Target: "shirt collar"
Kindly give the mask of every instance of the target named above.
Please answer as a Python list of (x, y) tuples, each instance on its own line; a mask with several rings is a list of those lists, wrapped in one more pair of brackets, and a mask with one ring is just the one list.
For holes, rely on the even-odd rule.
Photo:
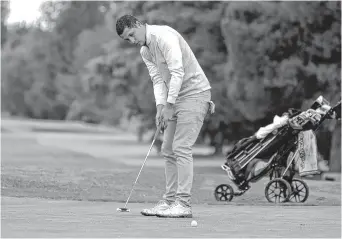
[(150, 29), (151, 31), (150, 26), (151, 25), (145, 24), (146, 30), (146, 44), (148, 47), (151, 42), (151, 34)]

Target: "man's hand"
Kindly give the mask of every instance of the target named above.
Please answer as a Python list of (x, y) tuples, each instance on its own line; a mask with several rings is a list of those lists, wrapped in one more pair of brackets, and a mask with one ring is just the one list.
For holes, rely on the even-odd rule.
[(160, 104), (158, 105), (157, 106), (157, 111), (155, 120), (156, 126), (157, 128), (158, 126), (161, 122), (161, 119), (162, 111), (164, 107), (164, 105)]
[(162, 128), (164, 131), (167, 127), (168, 121), (171, 120), (172, 116), (173, 116), (174, 112), (173, 104), (167, 103), (165, 107), (162, 109), (161, 118)]

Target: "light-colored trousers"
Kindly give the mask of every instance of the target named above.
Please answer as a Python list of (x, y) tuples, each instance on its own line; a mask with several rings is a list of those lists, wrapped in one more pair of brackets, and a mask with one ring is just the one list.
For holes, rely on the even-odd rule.
[(209, 109), (209, 102), (211, 99), (211, 92), (209, 90), (203, 92), (178, 99), (175, 103), (174, 108), (174, 114), (167, 127), (164, 132), (164, 138), (162, 146), (162, 151), (165, 161), (165, 168), (166, 190), (163, 198), (171, 202), (175, 201), (176, 199), (189, 206), (191, 205), (191, 192), (193, 181), (193, 163), (192, 148), (196, 141), (203, 124), (204, 119)]

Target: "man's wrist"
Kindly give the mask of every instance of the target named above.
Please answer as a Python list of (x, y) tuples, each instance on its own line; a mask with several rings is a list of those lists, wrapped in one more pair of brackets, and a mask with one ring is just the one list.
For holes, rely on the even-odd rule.
[(166, 108), (171, 109), (173, 108), (174, 104), (167, 102), (166, 104)]
[(159, 112), (163, 109), (164, 105), (162, 104), (158, 104), (157, 107), (157, 111)]

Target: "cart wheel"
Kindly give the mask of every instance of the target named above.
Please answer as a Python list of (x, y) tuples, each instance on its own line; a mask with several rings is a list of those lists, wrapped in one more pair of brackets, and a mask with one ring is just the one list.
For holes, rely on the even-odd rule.
[(220, 184), (222, 185), (217, 186), (214, 194), (217, 201), (231, 201), (233, 199), (234, 193), (234, 192), (233, 188), (229, 185), (225, 184)]
[(289, 198), (290, 201), (293, 202), (299, 202), (303, 203), (308, 199), (309, 193), (309, 188), (307, 184), (302, 180), (298, 179), (293, 179), (291, 185), (292, 189), (292, 193)]
[(291, 194), (292, 193), (291, 186), (286, 180), (280, 178), (276, 178), (268, 182), (268, 183), (265, 188), (265, 196), (268, 201), (272, 203), (283, 203), (288, 201)]

